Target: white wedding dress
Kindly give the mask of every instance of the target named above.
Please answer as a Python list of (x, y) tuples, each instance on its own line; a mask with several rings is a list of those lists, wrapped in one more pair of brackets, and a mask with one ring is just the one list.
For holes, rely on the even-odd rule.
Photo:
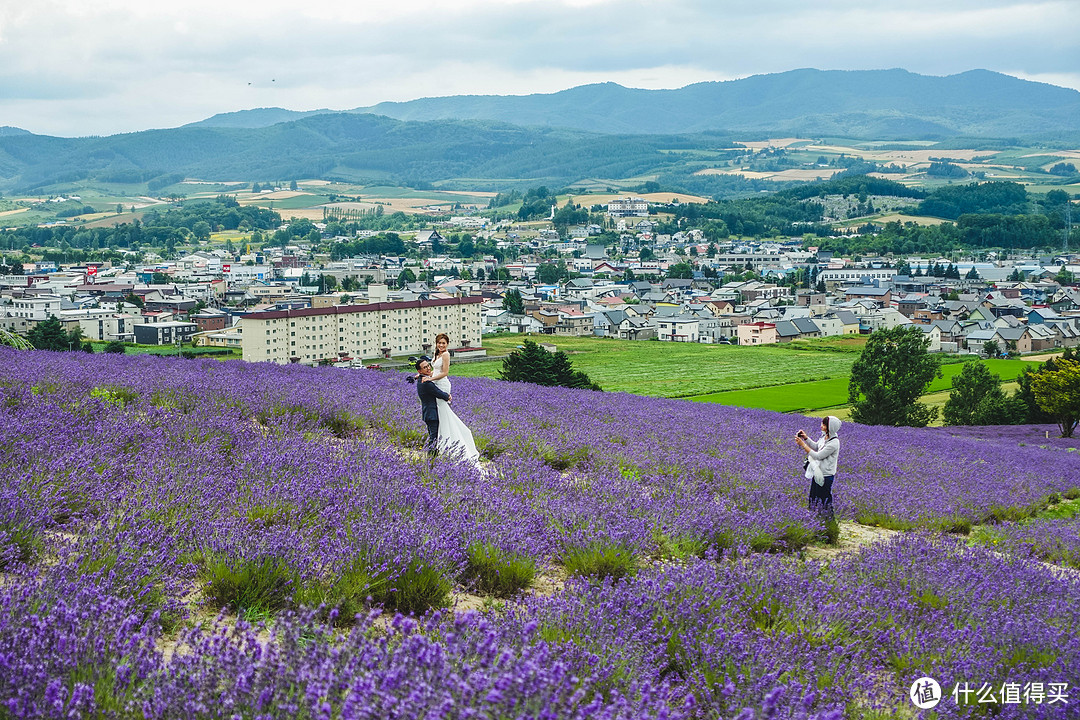
[[(438, 443), (440, 451), (452, 456), (467, 460), (474, 463), (478, 463), (479, 453), (476, 448), (471, 431), (455, 414), (449, 403), (439, 398), (437, 402), (439, 418), (439, 426)], [(433, 382), (447, 394), (451, 393), (451, 379), (447, 376)], [(441, 355), (433, 364), (433, 374), (438, 375), (443, 371), (444, 360)]]

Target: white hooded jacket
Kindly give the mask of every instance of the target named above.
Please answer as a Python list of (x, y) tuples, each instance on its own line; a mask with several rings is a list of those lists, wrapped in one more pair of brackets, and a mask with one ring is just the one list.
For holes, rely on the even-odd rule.
[[(838, 418), (830, 416), (828, 426), (828, 435), (822, 434), (818, 441), (807, 439), (806, 443), (811, 449), (807, 456), (810, 462), (809, 471), (815, 463), (818, 465), (821, 477), (829, 476), (836, 474), (840, 443), (838, 432), (842, 424)], [(820, 486), (824, 481), (818, 481), (816, 472), (814, 478)]]

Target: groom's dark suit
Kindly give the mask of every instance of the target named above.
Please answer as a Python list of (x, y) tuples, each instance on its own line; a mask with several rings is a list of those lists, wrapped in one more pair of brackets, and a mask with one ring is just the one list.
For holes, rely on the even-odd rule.
[(439, 429), (439, 421), (437, 399), (449, 401), (450, 395), (443, 391), (433, 382), (424, 382), (422, 378), (417, 378), (416, 382), (417, 392), (421, 402), (423, 419), (427, 426), (428, 434), (428, 441), (427, 446), (429, 454), (435, 455)]

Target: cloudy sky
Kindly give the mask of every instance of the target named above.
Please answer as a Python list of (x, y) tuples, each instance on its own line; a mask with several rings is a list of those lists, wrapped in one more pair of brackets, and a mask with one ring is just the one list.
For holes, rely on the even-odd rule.
[(523, 94), (555, 91), (604, 80), (641, 88), (675, 88), (699, 81), (727, 80), (806, 67), (822, 69), (874, 69), (899, 67), (922, 74), (945, 75), (980, 68), (1080, 90), (1080, 2), (1073, 0), (752, 0), (293, 0), (0, 0), (0, 124), (57, 136), (103, 135), (180, 125), (224, 112), (262, 107), (351, 109), (384, 101), (457, 94)]

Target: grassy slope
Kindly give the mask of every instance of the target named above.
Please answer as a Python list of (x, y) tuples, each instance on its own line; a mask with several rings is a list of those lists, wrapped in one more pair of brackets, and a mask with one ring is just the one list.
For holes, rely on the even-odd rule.
[[(846, 352), (829, 352), (773, 346), (745, 347), (605, 339), (530, 336), (531, 341), (552, 343), (569, 355), (576, 369), (584, 371), (607, 391), (619, 391), (658, 397), (688, 397), (731, 390), (770, 386), (780, 383), (803, 382), (833, 378), (846, 378), (857, 355)], [(502, 365), (500, 359), (484, 362), (454, 364), (452, 374), (463, 376), (497, 377)], [(500, 356), (512, 351), (526, 338), (522, 336), (498, 336), (484, 338), (484, 346), (491, 355)]]
[[(649, 396), (689, 398), (695, 401), (790, 412), (843, 408), (848, 403), (848, 374), (866, 339), (862, 335), (785, 345), (746, 347), (587, 338), (528, 337), (534, 341), (551, 342), (570, 356), (576, 369), (582, 370), (608, 391), (621, 391)], [(944, 405), (953, 379), (962, 369), (963, 363), (954, 362), (942, 365), (942, 377), (932, 381), (925, 399), (931, 405)], [(453, 375), (473, 377), (497, 377), (502, 360), (454, 364)], [(1038, 364), (1022, 360), (987, 360), (990, 371), (1000, 375), (1007, 389), (1025, 365)], [(485, 337), (484, 344), (490, 355), (502, 356), (516, 348), (526, 337), (505, 335)], [(832, 413), (844, 417), (846, 412), (838, 409)]]

